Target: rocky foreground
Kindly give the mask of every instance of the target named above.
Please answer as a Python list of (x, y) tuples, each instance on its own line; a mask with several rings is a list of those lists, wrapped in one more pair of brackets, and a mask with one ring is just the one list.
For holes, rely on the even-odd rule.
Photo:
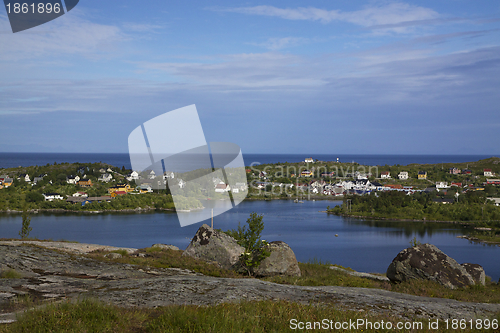
[[(445, 299), (421, 297), (374, 289), (330, 286), (316, 287), (306, 287), (277, 284), (249, 278), (241, 279), (218, 278), (206, 276), (185, 269), (146, 269), (138, 266), (111, 262), (104, 262), (86, 257), (85, 253), (98, 249), (114, 250), (118, 248), (87, 244), (52, 242), (38, 242), (37, 246), (20, 246), (21, 242), (3, 240), (0, 244), (0, 270), (15, 269), (23, 277), (12, 279), (0, 279), (0, 323), (15, 319), (15, 314), (7, 313), (8, 305), (18, 295), (30, 294), (38, 299), (57, 300), (90, 297), (121, 306), (151, 307), (184, 304), (207, 305), (244, 300), (286, 300), (303, 303), (324, 303), (346, 309), (353, 309), (375, 313), (388, 313), (405, 318), (417, 317), (446, 319), (451, 318), (467, 319), (486, 316), (500, 311), (500, 304), (469, 303)], [(131, 253), (136, 249), (125, 249)]]

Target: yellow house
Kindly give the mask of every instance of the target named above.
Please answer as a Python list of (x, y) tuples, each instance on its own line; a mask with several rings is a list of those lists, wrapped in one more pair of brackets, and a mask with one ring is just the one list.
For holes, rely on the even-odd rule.
[(81, 179), (78, 183), (79, 186), (84, 187), (91, 187), (93, 185), (91, 180), (89, 179)]
[(118, 184), (112, 187), (108, 188), (108, 192), (110, 193), (119, 192), (125, 192), (127, 193), (132, 191), (134, 189), (131, 189), (130, 185), (126, 184)]
[(314, 175), (313, 172), (306, 170), (305, 170), (301, 172), (301, 177), (312, 177)]
[(418, 179), (427, 179), (427, 172), (425, 171), (419, 171), (418, 174)]
[(118, 196), (127, 194), (127, 192), (125, 191), (115, 191), (113, 192), (109, 195), (113, 198), (114, 198)]

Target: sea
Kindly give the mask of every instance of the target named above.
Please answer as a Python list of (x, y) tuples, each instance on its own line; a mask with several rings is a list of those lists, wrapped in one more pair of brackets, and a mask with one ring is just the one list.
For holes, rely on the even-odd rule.
[[(281, 163), (287, 162), (292, 163), (304, 161), (305, 158), (311, 158), (323, 161), (339, 161), (344, 163), (353, 162), (369, 166), (400, 165), (419, 164), (458, 163), (467, 162), (471, 162), (492, 157), (493, 155), (371, 155), (367, 154), (363, 155), (355, 154), (243, 154), (245, 165), (249, 166), (262, 164)], [(0, 152), (0, 168), (24, 167), (37, 165), (42, 166), (49, 164), (60, 163), (88, 163), (103, 162), (120, 168), (123, 166), (127, 169), (131, 169), (130, 156), (126, 153), (22, 153)]]

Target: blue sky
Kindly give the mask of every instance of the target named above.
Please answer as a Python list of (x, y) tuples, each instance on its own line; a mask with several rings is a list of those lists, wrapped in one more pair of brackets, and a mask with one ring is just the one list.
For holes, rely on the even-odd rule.
[(105, 1), (81, 0), (72, 11), (53, 21), (16, 34), (12, 34), (4, 7), (0, 8), (0, 151), (87, 152), (127, 152), (127, 136), (138, 125), (165, 112), (196, 103), (207, 141), (235, 142), (246, 153), (311, 153), (438, 154), (500, 154), (500, 2), (495, 0), (397, 1), (136, 1)]

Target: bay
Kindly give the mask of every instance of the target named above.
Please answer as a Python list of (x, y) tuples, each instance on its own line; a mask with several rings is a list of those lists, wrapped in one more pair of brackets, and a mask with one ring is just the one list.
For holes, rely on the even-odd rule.
[[(214, 218), (214, 227), (224, 230), (237, 228), (239, 222), (243, 224), (252, 212), (264, 215), (265, 228), (262, 237), (268, 241), (280, 240), (289, 244), (294, 251), (298, 260), (304, 262), (315, 259), (353, 268), (358, 271), (384, 273), (392, 260), (400, 251), (410, 246), (409, 242), (415, 237), (421, 242), (433, 244), (460, 263), (468, 262), (482, 265), (488, 275), (496, 282), (500, 277), (500, 247), (474, 243), (455, 237), (467, 233), (463, 227), (454, 224), (409, 222), (393, 222), (355, 219), (329, 215), (323, 212), (328, 205), (333, 206), (340, 203), (339, 201), (306, 201), (302, 204), (286, 200), (275, 200), (271, 201), (246, 201), (232, 209)], [(153, 212), (154, 213), (56, 214), (43, 213), (33, 214), (31, 225), (33, 229), (30, 236), (42, 239), (65, 240), (116, 246), (141, 248), (150, 246), (155, 243), (173, 244), (185, 250), (201, 223), (181, 228), (175, 213)], [(21, 226), (21, 216), (14, 214), (0, 214), (0, 238), (17, 237)], [(206, 201), (204, 204), (209, 210), (212, 203)]]

